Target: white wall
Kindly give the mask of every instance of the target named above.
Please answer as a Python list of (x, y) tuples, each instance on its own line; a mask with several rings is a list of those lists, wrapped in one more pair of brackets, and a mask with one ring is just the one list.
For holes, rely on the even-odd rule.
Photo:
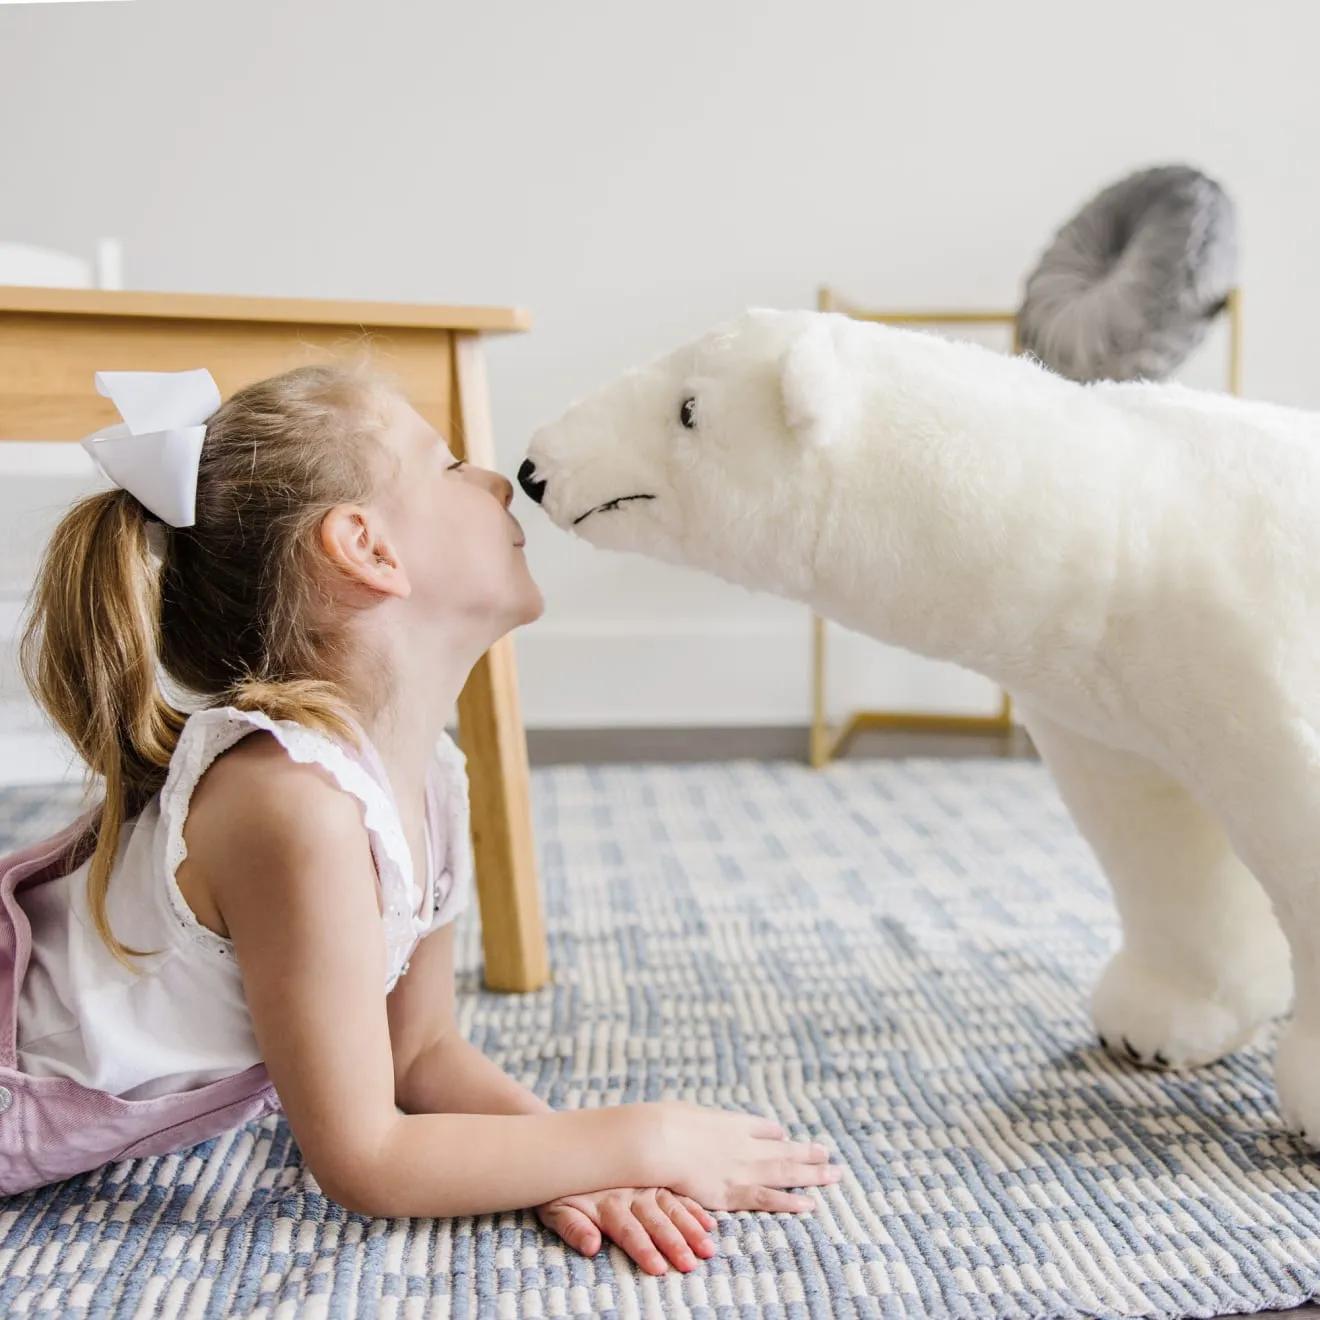
[[(1320, 9), (1306, 0), (1112, 0), (1102, 7), (1045, 0), (677, 0), (651, 5), (604, 0), (445, 3), (417, 0), (138, 0), (124, 5), (0, 6), (0, 235), (88, 252), (101, 233), (123, 239), (126, 285), (171, 290), (524, 304), (535, 314), (534, 333), (493, 345), (490, 364), (501, 459), (511, 471), (530, 431), (584, 391), (746, 305), (810, 306), (821, 281), (885, 305), (1013, 305), (1023, 276), (1058, 223), (1100, 185), (1144, 163), (1186, 159), (1218, 175), (1239, 201), (1244, 238), (1247, 391), (1262, 397), (1320, 406), (1314, 344), (1320, 291), (1320, 173), (1315, 170)], [(523, 501), (531, 559), (550, 601), (546, 618), (520, 640), (525, 714), (530, 725), (801, 722), (807, 717), (807, 633), (802, 611), (661, 566), (596, 553), (556, 532)], [(986, 702), (986, 687), (889, 655), (878, 666), (870, 643), (840, 658), (839, 705), (883, 695), (963, 705)], [(1222, 344), (1211, 347), (1197, 372), (1215, 382)]]

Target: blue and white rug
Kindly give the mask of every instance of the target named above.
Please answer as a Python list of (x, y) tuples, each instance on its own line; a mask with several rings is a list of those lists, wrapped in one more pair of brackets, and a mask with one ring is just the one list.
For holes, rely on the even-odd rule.
[[(285, 1126), (273, 1120), (180, 1156), (134, 1162), (0, 1205), (0, 1315), (235, 1317), (701, 1317), (1201, 1317), (1296, 1305), (1320, 1291), (1320, 1168), (1282, 1132), (1262, 1051), (1184, 1076), (1141, 1073), (1100, 1053), (1086, 1018), (1086, 993), (1117, 936), (1107, 888), (1034, 762), (847, 762), (822, 773), (787, 765), (558, 769), (533, 776), (555, 985), (523, 999), (480, 992), (476, 919), (462, 929), (463, 1028), (491, 1057), (560, 1107), (673, 1096), (769, 1112), (833, 1146), (848, 1172), (811, 1218), (721, 1216), (719, 1255), (686, 1277), (644, 1278), (616, 1253), (585, 1261), (543, 1233), (528, 1213), (459, 1221), (372, 1221), (341, 1213), (302, 1172)], [(70, 790), (0, 792), (0, 849), (49, 831), (71, 813)]]

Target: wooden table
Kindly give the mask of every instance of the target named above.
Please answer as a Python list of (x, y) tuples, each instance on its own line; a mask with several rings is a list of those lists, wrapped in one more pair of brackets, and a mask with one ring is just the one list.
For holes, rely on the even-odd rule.
[[(247, 383), (304, 363), (364, 352), (401, 381), (413, 406), (449, 440), (454, 452), (482, 466), (496, 466), (481, 336), (527, 330), (528, 315), (516, 309), (277, 299), (13, 287), (0, 287), (0, 440), (73, 441), (119, 419), (113, 405), (94, 391), (95, 370), (180, 370), (206, 366), (225, 397)], [(531, 828), (526, 744), (519, 710), (513, 645), (506, 637), (477, 664), (458, 702), (460, 740), (469, 764), (476, 879), (483, 929), (486, 984), (493, 989), (524, 992), (541, 986), (550, 976)]]

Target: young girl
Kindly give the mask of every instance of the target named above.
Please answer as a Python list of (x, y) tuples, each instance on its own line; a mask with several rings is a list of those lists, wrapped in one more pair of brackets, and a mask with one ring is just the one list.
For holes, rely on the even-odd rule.
[(282, 1106), (311, 1174), (344, 1207), (373, 1216), (456, 1216), (537, 1206), (543, 1222), (588, 1255), (608, 1237), (652, 1273), (714, 1254), (708, 1209), (810, 1211), (813, 1201), (784, 1190), (836, 1181), (823, 1147), (789, 1142), (774, 1121), (674, 1102), (556, 1113), (460, 1037), (453, 1015), (453, 921), (470, 894), (466, 778), (443, 726), (472, 667), (495, 640), (541, 613), (504, 477), (455, 461), (443, 438), (382, 379), (342, 367), (306, 367), (247, 387), (222, 404), (208, 373), (103, 373), (97, 381), (127, 422), (85, 442), (118, 487), (83, 500), (63, 519), (46, 554), (23, 643), (24, 668), (36, 696), (104, 784), (104, 803), (62, 835), (0, 862), (0, 1194), (24, 1190), (130, 1156), (179, 1150)]

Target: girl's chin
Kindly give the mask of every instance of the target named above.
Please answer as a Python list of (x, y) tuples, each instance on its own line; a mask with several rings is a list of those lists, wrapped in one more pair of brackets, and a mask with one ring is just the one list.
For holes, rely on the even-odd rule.
[(519, 620), (519, 626), (524, 626), (534, 622), (541, 618), (545, 609), (545, 603), (542, 593), (535, 583), (531, 583), (531, 588), (523, 615)]

